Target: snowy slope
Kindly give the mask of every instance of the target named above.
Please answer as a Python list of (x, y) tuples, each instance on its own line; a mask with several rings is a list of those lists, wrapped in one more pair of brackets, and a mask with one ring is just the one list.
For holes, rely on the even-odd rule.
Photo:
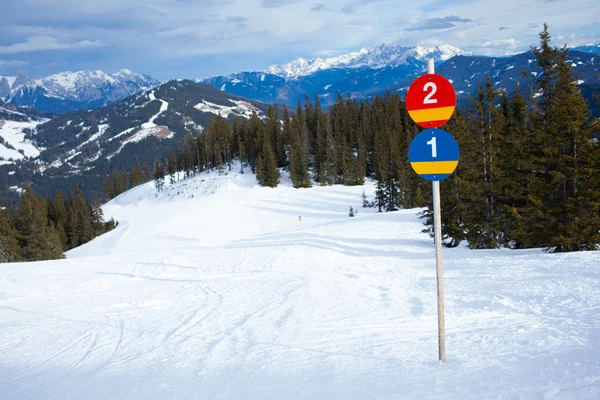
[(39, 156), (41, 149), (37, 147), (29, 140), (25, 138), (24, 130), (29, 129), (35, 129), (35, 127), (45, 121), (28, 121), (24, 122), (5, 120), (0, 120), (0, 149), (0, 164), (14, 163), (14, 161), (21, 160), (27, 157), (34, 158)]
[[(363, 187), (319, 187), (297, 190), (290, 187), (289, 180), (275, 189), (257, 187), (252, 174), (239, 175), (237, 165), (229, 175), (203, 174), (168, 187), (158, 195), (150, 183), (133, 189), (104, 206), (105, 214), (121, 221), (117, 229), (68, 254), (68, 260), (0, 265), (0, 385), (2, 398), (133, 399), (597, 399), (600, 395), (600, 258), (598, 252), (571, 254), (546, 254), (541, 251), (471, 251), (462, 247), (444, 250), (446, 294), (447, 364), (439, 365), (437, 355), (434, 249), (413, 209), (384, 214), (361, 208), (356, 218), (348, 218), (348, 207), (359, 206)], [(364, 188), (368, 195), (374, 191), (370, 182)]]

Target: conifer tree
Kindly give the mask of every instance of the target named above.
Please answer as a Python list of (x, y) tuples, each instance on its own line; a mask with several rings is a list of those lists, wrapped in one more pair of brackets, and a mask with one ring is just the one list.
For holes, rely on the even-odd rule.
[(176, 178), (175, 179), (175, 174), (177, 171), (177, 166), (174, 153), (173, 155), (171, 152), (168, 156), (167, 161), (167, 172), (169, 176), (170, 184), (176, 183), (175, 182)]
[(21, 196), (21, 201), (17, 223), (17, 227), (18, 233), (17, 238), (19, 242), (23, 258), (27, 260), (34, 261), (63, 258), (62, 247), (59, 236), (54, 227), (48, 220), (47, 212), (47, 208), (43, 201), (36, 195), (32, 191), (30, 186), (26, 186), (24, 191)]
[(164, 168), (162, 163), (157, 157), (155, 160), (154, 178), (155, 186), (158, 192), (162, 191), (164, 186)]
[(120, 171), (119, 172), (117, 168), (113, 170), (114, 191), (114, 197), (118, 196), (119, 195), (125, 191), (125, 189), (123, 185), (123, 182)]
[(106, 201), (111, 200), (114, 196), (114, 186), (111, 181), (109, 177), (107, 172), (105, 170), (104, 175), (104, 194)]
[(141, 184), (142, 182), (142, 168), (140, 162), (138, 161), (137, 165), (133, 167), (130, 173), (130, 187), (135, 187)]
[(293, 118), (291, 124), (290, 164), (290, 175), (294, 188), (307, 187), (311, 187), (310, 173), (308, 169), (308, 158), (304, 140), (303, 141), (301, 130), (301, 120)]
[(0, 263), (5, 262), (13, 262), (21, 260), (20, 250), (17, 238), (17, 233), (10, 223), (4, 210), (0, 205)]
[(279, 169), (278, 171), (274, 153), (268, 136), (265, 136), (263, 141), (262, 162), (262, 180), (258, 180), (260, 181), (262, 186), (275, 187), (278, 185), (280, 176)]

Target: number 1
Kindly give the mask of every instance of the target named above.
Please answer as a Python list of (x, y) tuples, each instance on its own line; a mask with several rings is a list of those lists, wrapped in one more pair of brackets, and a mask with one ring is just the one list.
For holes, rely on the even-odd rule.
[(427, 144), (432, 146), (432, 157), (435, 158), (437, 157), (436, 137), (432, 137), (432, 139), (431, 140), (427, 142)]

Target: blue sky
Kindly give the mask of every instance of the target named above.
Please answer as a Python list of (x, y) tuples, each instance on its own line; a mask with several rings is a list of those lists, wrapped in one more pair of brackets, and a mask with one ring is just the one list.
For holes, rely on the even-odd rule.
[(126, 68), (164, 80), (175, 78), (196, 78), (245, 70), (258, 70), (271, 64), (288, 62), (299, 57), (326, 57), (385, 43), (430, 46), (447, 43), (477, 54), (499, 55), (526, 50), (537, 43), (537, 36), (544, 22), (548, 22), (555, 44), (572, 46), (600, 41), (600, 8), (595, 0), (504, 0), (500, 1), (478, 0), (328, 0), (303, 1), (295, 0), (2, 0), (2, 23), (0, 27), (0, 75), (10, 75), (22, 72), (34, 78), (66, 70), (99, 69), (110, 72)]

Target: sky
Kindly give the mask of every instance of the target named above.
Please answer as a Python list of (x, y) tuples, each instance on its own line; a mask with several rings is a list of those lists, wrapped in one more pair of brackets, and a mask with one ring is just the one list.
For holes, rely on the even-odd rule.
[(600, 42), (600, 8), (595, 0), (447, 0), (319, 0), (311, 1), (289, 0), (0, 0), (2, 19), (0, 26), (0, 75), (23, 73), (35, 79), (62, 71), (93, 70), (112, 72), (125, 68), (163, 80), (178, 78), (200, 78), (242, 71), (260, 70), (271, 64), (288, 62), (297, 58), (328, 57), (382, 44), (431, 46), (449, 44), (480, 55), (503, 55), (527, 50), (538, 42), (538, 36), (544, 22), (548, 23), (555, 44), (572, 46)]

